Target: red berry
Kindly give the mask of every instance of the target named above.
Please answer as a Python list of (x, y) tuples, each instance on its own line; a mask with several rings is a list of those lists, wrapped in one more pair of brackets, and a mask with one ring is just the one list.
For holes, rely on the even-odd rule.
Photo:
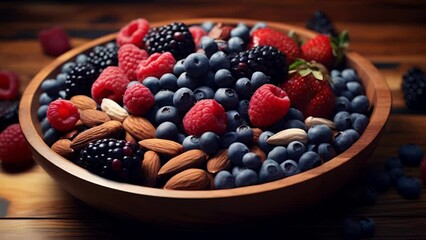
[(143, 41), (144, 36), (148, 33), (150, 27), (148, 21), (142, 18), (140, 18), (132, 21), (127, 24), (126, 26), (122, 27), (117, 35), (116, 40), (116, 41), (119, 47), (125, 44), (130, 43), (140, 47), (144, 46)]
[(10, 71), (0, 71), (0, 100), (11, 100), (15, 99), (18, 95), (19, 91), (19, 80), (18, 76), (14, 73)]
[(173, 56), (170, 52), (166, 52), (162, 53), (155, 53), (149, 56), (149, 58), (140, 62), (136, 71), (137, 77), (138, 80), (142, 82), (145, 78), (150, 77), (150, 76), (159, 78), (163, 75), (167, 73), (171, 73), (173, 72), (173, 68), (176, 62), (175, 58)]
[(127, 89), (124, 94), (123, 100), (124, 104), (127, 108), (130, 113), (136, 115), (142, 115), (148, 112), (150, 108), (154, 105), (154, 96), (148, 88), (141, 84), (135, 84)]
[(254, 126), (260, 127), (264, 127), (269, 126), (276, 122), (287, 114), (290, 106), (290, 100), (287, 95), (287, 93), (280, 88), (275, 86), (271, 84), (263, 84), (260, 88), (256, 90), (251, 99), (249, 103), (248, 115), (251, 122)]
[(127, 85), (129, 81), (127, 77), (123, 71), (119, 67), (113, 66), (109, 66), (101, 72), (101, 73), (93, 84), (91, 91), (92, 97), (97, 103), (101, 103), (103, 98), (108, 98), (113, 100), (118, 103), (122, 102), (124, 93), (126, 90)]
[(136, 75), (136, 71), (137, 67), (142, 60), (146, 60), (148, 57), (148, 55), (146, 51), (142, 49), (140, 49), (136, 46), (132, 44), (124, 44), (119, 48), (118, 53), (118, 65), (123, 71), (125, 73), (129, 80), (135, 80), (137, 79)]
[(0, 159), (3, 164), (24, 165), (33, 163), (32, 155), (28, 144), (26, 141), (21, 128), (19, 124), (15, 123), (7, 127), (0, 135)]
[(80, 118), (79, 112), (77, 107), (70, 101), (61, 99), (59, 99), (50, 103), (47, 112), (47, 118), (50, 125), (55, 129), (62, 132), (66, 132), (74, 129), (75, 125)]
[(60, 55), (71, 49), (71, 46), (70, 41), (68, 35), (62, 27), (57, 26), (39, 32), (38, 37), (42, 47), (43, 51), (47, 54), (51, 56), (55, 56), (55, 57)]
[(212, 99), (205, 99), (197, 102), (186, 114), (183, 119), (183, 125), (185, 132), (189, 135), (201, 136), (204, 132), (213, 132), (220, 135), (226, 132), (227, 126), (227, 116), (225, 111), (223, 107), (216, 101)]
[(191, 26), (190, 28), (189, 26), (189, 31), (190, 31), (195, 43), (195, 46), (199, 46), (202, 37), (207, 35), (207, 33), (202, 27), (198, 26)]
[(322, 64), (327, 68), (330, 69), (333, 65), (335, 61), (336, 57), (333, 52), (332, 45), (329, 36), (325, 35), (317, 35), (317, 36), (305, 42), (301, 47), (303, 54), (303, 58), (308, 61), (313, 60)]

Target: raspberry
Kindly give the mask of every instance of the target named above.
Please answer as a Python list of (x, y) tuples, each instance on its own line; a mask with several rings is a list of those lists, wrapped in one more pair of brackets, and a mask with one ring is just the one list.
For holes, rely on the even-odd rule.
[(14, 73), (10, 71), (0, 71), (0, 100), (11, 100), (15, 99), (18, 95), (19, 91), (19, 80), (18, 76)]
[(53, 128), (61, 132), (66, 132), (72, 130), (77, 122), (80, 118), (79, 114), (78, 109), (72, 102), (68, 100), (59, 99), (50, 103), (47, 112), (47, 117), (48, 121)]
[(58, 26), (57, 26), (39, 32), (38, 37), (42, 48), (45, 53), (51, 56), (58, 56), (71, 49), (71, 45), (67, 34), (64, 29)]
[(287, 114), (290, 106), (290, 100), (284, 90), (271, 84), (265, 84), (255, 91), (250, 101), (249, 106), (248, 112), (250, 121), (254, 126), (261, 127), (269, 126), (276, 122)]
[(117, 44), (120, 46), (129, 43), (133, 44), (139, 47), (143, 47), (143, 39), (148, 32), (150, 28), (149, 23), (148, 21), (142, 18), (140, 18), (132, 21), (125, 26), (121, 28), (116, 38)]
[(93, 84), (91, 89), (92, 97), (97, 103), (101, 103), (103, 98), (108, 98), (120, 103), (121, 102), (128, 83), (130, 83), (124, 72), (118, 67), (110, 66), (103, 70), (102, 72)]
[(148, 57), (148, 55), (146, 51), (142, 49), (140, 49), (136, 46), (132, 44), (124, 44), (119, 48), (118, 53), (118, 65), (123, 71), (127, 76), (129, 80), (134, 80), (137, 78), (136, 75), (136, 71), (137, 67), (142, 60), (146, 60)]
[(192, 26), (188, 28), (194, 40), (195, 44), (195, 46), (200, 46), (201, 39), (202, 37), (207, 35), (207, 33), (202, 27), (198, 26)]
[(154, 105), (154, 96), (148, 88), (141, 84), (135, 84), (127, 89), (124, 94), (123, 100), (124, 104), (127, 108), (130, 113), (136, 115), (142, 115), (148, 112), (150, 108)]
[(220, 135), (226, 132), (227, 126), (227, 116), (225, 111), (223, 107), (216, 101), (212, 99), (205, 99), (197, 102), (186, 114), (183, 119), (183, 125), (185, 132), (189, 135), (201, 136), (204, 132), (213, 132)]
[(161, 78), (161, 76), (167, 73), (173, 73), (173, 68), (176, 62), (175, 58), (173, 56), (169, 51), (164, 53), (155, 53), (149, 56), (149, 58), (140, 62), (136, 71), (137, 79), (142, 82), (146, 77), (152, 77)]
[(19, 124), (15, 123), (7, 127), (0, 135), (0, 159), (3, 164), (12, 164), (16, 165), (17, 164), (21, 165), (27, 163), (31, 164), (33, 161), (32, 155), (29, 147), (22, 132), (22, 130)]

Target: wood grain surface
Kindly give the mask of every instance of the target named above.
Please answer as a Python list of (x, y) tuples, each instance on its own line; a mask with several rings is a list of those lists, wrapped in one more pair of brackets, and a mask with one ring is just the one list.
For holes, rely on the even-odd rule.
[[(317, 9), (324, 10), (333, 20), (339, 30), (348, 29), (351, 35), (350, 49), (359, 53), (374, 63), (386, 80), (392, 92), (392, 112), (380, 143), (370, 160), (371, 167), (383, 167), (383, 163), (388, 156), (396, 156), (400, 145), (414, 141), (426, 149), (426, 114), (409, 111), (405, 106), (400, 88), (402, 74), (411, 66), (417, 66), (426, 70), (426, 2), (413, 0), (365, 1), (264, 0), (230, 1), (170, 1), (158, 1), (100, 2), (79, 2), (49, 3), (0, 1), (0, 68), (15, 71), (21, 77), (21, 91), (34, 75), (54, 59), (42, 53), (37, 38), (37, 32), (52, 25), (62, 25), (71, 36), (73, 46), (78, 46), (94, 38), (116, 31), (123, 25), (134, 18), (143, 17), (151, 21), (164, 21), (182, 18), (211, 17), (234, 17), (283, 22), (303, 27), (306, 19)], [(280, 234), (283, 238), (314, 239), (342, 239), (340, 222), (345, 216), (370, 217), (376, 222), (376, 239), (426, 239), (426, 196), (424, 187), (420, 199), (408, 200), (401, 197), (393, 187), (386, 193), (380, 193), (374, 205), (361, 206), (344, 201), (341, 194), (337, 194), (305, 211), (289, 216), (273, 219), (259, 219), (259, 222), (216, 230), (200, 231), (166, 229), (148, 224), (121, 219), (96, 210), (79, 201), (60, 188), (38, 165), (24, 172), (12, 173), (0, 169), (0, 239), (50, 239), (91, 238), (114, 239), (132, 236), (142, 238), (147, 236), (200, 239), (228, 238), (239, 239), (263, 238), (272, 234)], [(406, 174), (419, 177), (419, 168), (405, 168)], [(354, 186), (349, 186), (341, 191), (353, 191)]]

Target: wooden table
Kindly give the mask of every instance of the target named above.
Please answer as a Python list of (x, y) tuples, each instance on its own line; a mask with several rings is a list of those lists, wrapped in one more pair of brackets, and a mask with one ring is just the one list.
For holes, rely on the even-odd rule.
[[(304, 21), (318, 8), (329, 14), (339, 30), (348, 29), (351, 35), (350, 49), (363, 55), (375, 64), (386, 79), (393, 96), (393, 109), (381, 141), (369, 163), (375, 167), (383, 167), (384, 160), (390, 156), (396, 156), (400, 145), (414, 141), (426, 149), (426, 114), (414, 113), (405, 108), (400, 86), (403, 73), (411, 66), (418, 66), (426, 70), (426, 2), (422, 1), (339, 1), (291, 0), (287, 1), (271, 0), (251, 0), (242, 2), (217, 0), (213, 1), (164, 1), (159, 4), (149, 1), (138, 3), (66, 3), (62, 4), (14, 3), (0, 3), (0, 68), (15, 71), (22, 80), (21, 91), (35, 74), (53, 59), (42, 53), (37, 38), (37, 32), (53, 25), (63, 26), (71, 36), (73, 46), (77, 46), (99, 36), (115, 31), (132, 19), (140, 17), (153, 21), (200, 17), (231, 17), (260, 19), (266, 21), (275, 21), (304, 26)], [(232, 226), (228, 229), (218, 229), (203, 231), (180, 231), (114, 217), (91, 208), (61, 189), (38, 165), (24, 172), (12, 173), (0, 169), (0, 239), (60, 239), (76, 237), (115, 239), (135, 235), (141, 238), (148, 235), (157, 237), (216, 238), (262, 238), (271, 234), (279, 234), (287, 238), (291, 236), (307, 239), (342, 239), (340, 224), (343, 216), (371, 217), (376, 223), (376, 239), (426, 239), (426, 195), (424, 190), (419, 200), (407, 200), (401, 197), (393, 187), (387, 193), (380, 193), (375, 206), (359, 206), (343, 202), (341, 195), (332, 196), (327, 201), (289, 218), (262, 219), (258, 222), (244, 226)], [(406, 175), (419, 176), (419, 168), (406, 168)]]

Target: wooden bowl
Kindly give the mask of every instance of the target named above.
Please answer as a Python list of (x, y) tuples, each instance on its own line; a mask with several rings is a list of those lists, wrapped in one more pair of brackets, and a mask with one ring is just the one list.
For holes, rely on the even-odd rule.
[[(67, 191), (88, 204), (94, 207), (124, 216), (134, 218), (155, 224), (179, 226), (200, 227), (209, 227), (257, 219), (261, 217), (277, 216), (296, 211), (302, 207), (316, 203), (334, 192), (351, 178), (362, 168), (377, 145), (382, 131), (389, 116), (391, 105), (391, 96), (387, 85), (377, 69), (367, 60), (358, 54), (351, 52), (347, 53), (347, 65), (355, 69), (360, 77), (373, 108), (369, 125), (359, 139), (347, 150), (333, 159), (316, 168), (291, 177), (268, 183), (232, 189), (220, 190), (187, 191), (159, 189), (134, 185), (112, 181), (93, 174), (76, 165), (52, 151), (43, 141), (40, 124), (37, 118), (38, 100), (41, 93), (41, 84), (44, 79), (56, 76), (62, 64), (72, 59), (80, 53), (87, 51), (97, 45), (106, 43), (114, 39), (115, 33), (97, 39), (74, 49), (60, 56), (37, 74), (27, 87), (22, 97), (19, 115), (23, 131), (30, 145), (35, 159), (47, 173)], [(312, 38), (316, 33), (301, 28), (280, 23), (268, 22), (268, 26), (285, 32), (292, 30), (304, 38)], [(232, 24), (236, 24), (242, 21), (252, 26), (256, 21), (241, 19), (193, 19), (182, 21), (188, 24), (198, 24), (207, 20)], [(152, 25), (157, 26), (166, 24), (171, 22), (160, 22)]]

